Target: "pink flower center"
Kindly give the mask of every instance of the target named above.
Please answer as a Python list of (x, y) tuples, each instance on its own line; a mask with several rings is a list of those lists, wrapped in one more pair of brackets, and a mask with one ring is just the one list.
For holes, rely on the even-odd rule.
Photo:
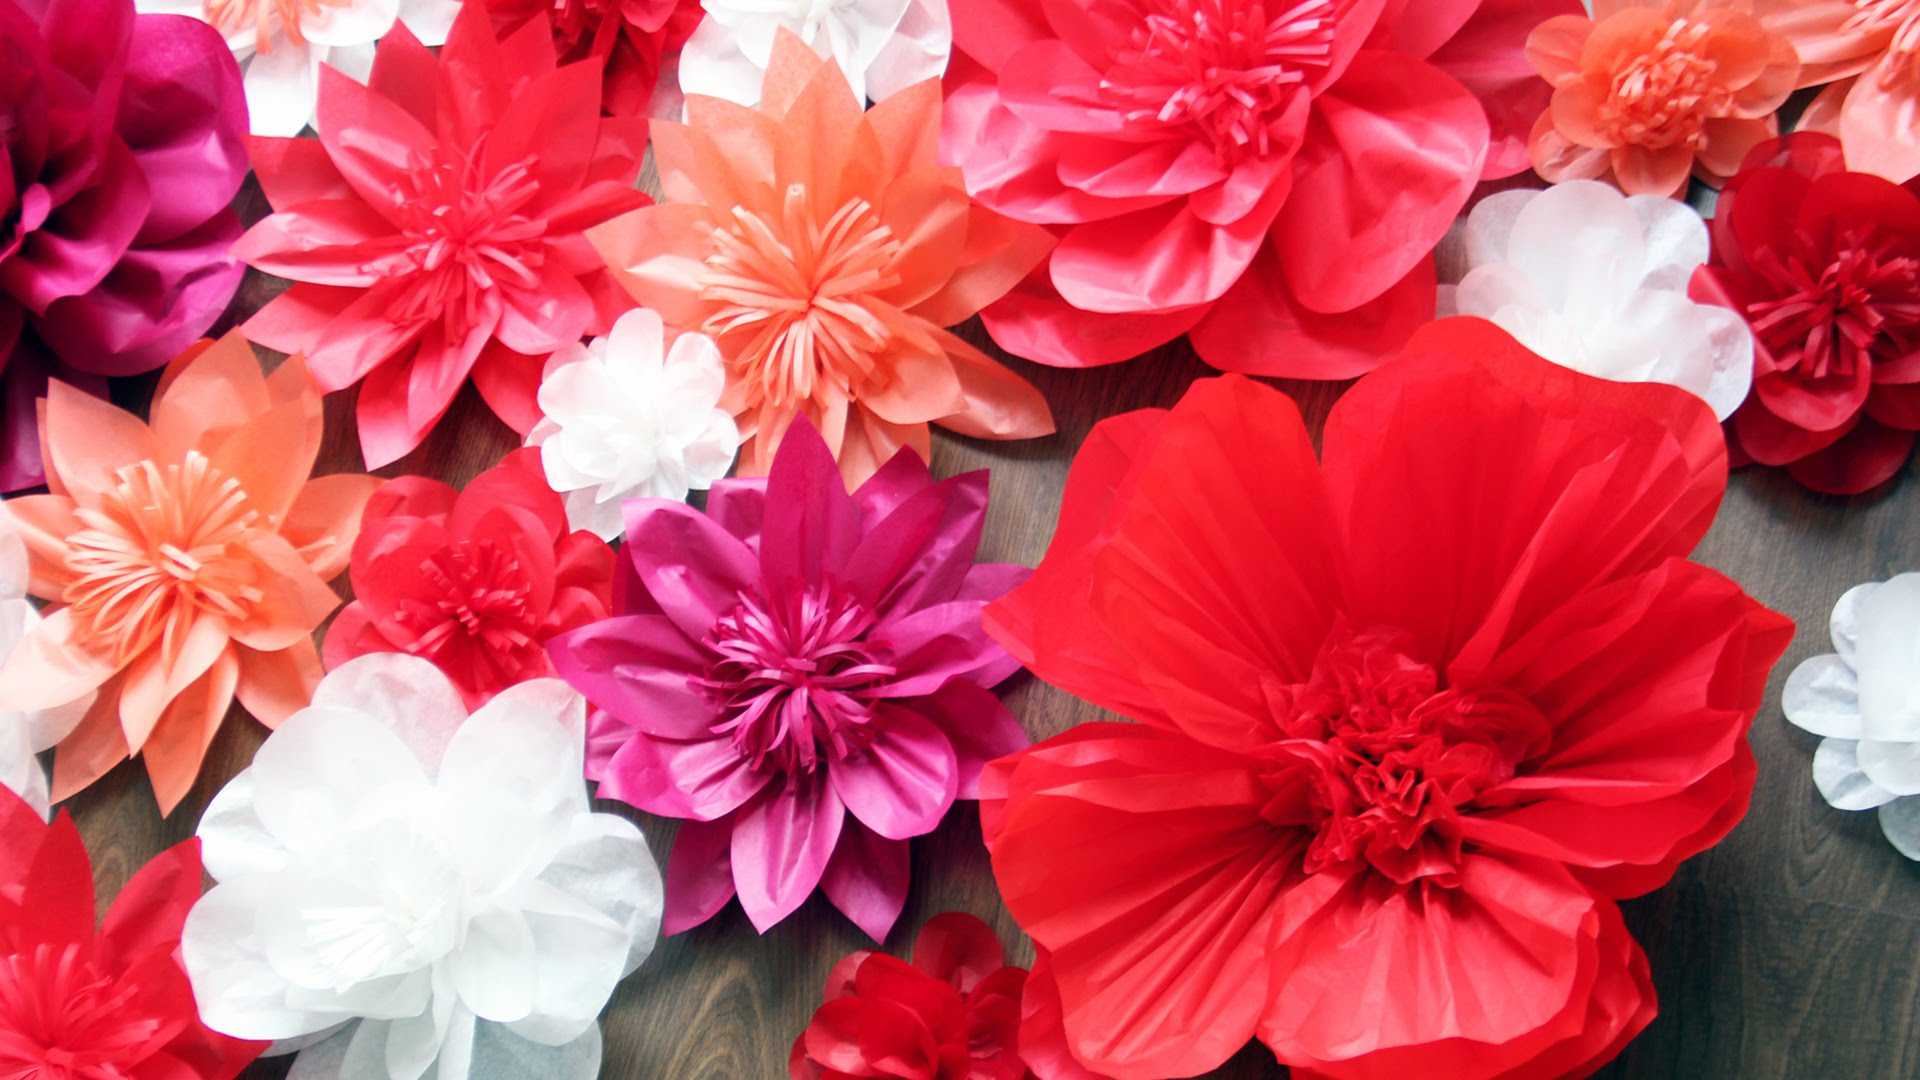
[(1839, 253), (1823, 269), (1816, 270), (1801, 258), (1768, 248), (1759, 251), (1749, 262), (1774, 289), (1774, 298), (1747, 304), (1747, 314), (1755, 334), (1781, 362), (1789, 362), (1803, 377), (1851, 376), (1881, 354), (1889, 359), (1914, 344), (1914, 333), (1920, 330), (1920, 259), (1892, 255), (1886, 242), (1874, 245), (1857, 234), (1842, 237)]
[(367, 266), (369, 271), (402, 281), (387, 314), (402, 325), (443, 319), (448, 342), (457, 343), (487, 318), (488, 305), (498, 305), (497, 291), (503, 288), (536, 289), (541, 282), (540, 270), (547, 258), (547, 225), (543, 219), (524, 213), (540, 192), (531, 156), (487, 176), (480, 176), (483, 139), (463, 163), (437, 161), (416, 167), (407, 175), (401, 251)]
[(530, 605), (531, 581), (516, 553), (490, 540), (458, 540), (435, 552), (419, 564), (418, 573), (430, 599), (408, 598), (399, 604), (392, 620), (408, 637), (404, 650), (434, 662), (468, 689), (489, 693), (518, 680), (539, 655), (539, 617)]
[(205, 20), (227, 37), (249, 27), (255, 30), (255, 51), (263, 54), (270, 53), (274, 31), (278, 28), (292, 43), (305, 44), (302, 20), (315, 16), (325, 7), (344, 5), (352, 0), (205, 0)]
[(1718, 77), (1718, 66), (1702, 52), (1711, 27), (1682, 18), (1671, 21), (1662, 38), (1650, 48), (1632, 57), (1612, 75), (1608, 95), (1598, 107), (1598, 125), (1615, 143), (1657, 149), (1683, 144), (1699, 151), (1706, 145), (1705, 120), (1726, 114), (1733, 95)]
[(138, 984), (124, 984), (98, 971), (77, 943), (58, 947), (43, 943), (26, 952), (0, 958), (0, 1076), (30, 1080), (123, 1080), (131, 1074), (125, 1069), (147, 1059), (164, 1024), (140, 1009)]
[(869, 692), (896, 673), (881, 650), (864, 640), (874, 623), (874, 615), (854, 599), (830, 587), (818, 586), (787, 592), (773, 605), (742, 594), (739, 605), (715, 625), (705, 642), (719, 656), (704, 682), (721, 704), (724, 718), (714, 725), (715, 734), (729, 736), (736, 750), (757, 768), (768, 766), (787, 773), (813, 770), (825, 761), (842, 759), (871, 742), (875, 717)]
[(1435, 668), (1405, 654), (1403, 636), (1375, 629), (1361, 634), (1338, 632), (1323, 647), (1308, 681), (1278, 688), (1273, 695), (1274, 718), (1283, 736), (1263, 777), (1272, 794), (1263, 813), (1273, 823), (1313, 830), (1302, 868), (1309, 873), (1363, 861), (1375, 871), (1403, 884), (1422, 878), (1449, 885), (1461, 852), (1458, 818), (1480, 793), (1513, 777), (1520, 763), (1545, 748), (1551, 730), (1539, 711), (1516, 695), (1501, 691), (1466, 691), (1442, 687)]

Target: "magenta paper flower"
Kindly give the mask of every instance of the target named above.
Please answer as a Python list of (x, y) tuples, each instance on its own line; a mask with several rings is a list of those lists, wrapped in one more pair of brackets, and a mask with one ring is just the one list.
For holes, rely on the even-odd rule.
[(753, 924), (763, 932), (795, 910), (819, 886), (833, 904), (878, 941), (901, 912), (909, 879), (907, 839), (933, 830), (956, 798), (975, 799), (983, 765), (1028, 743), (1017, 721), (989, 690), (1019, 667), (982, 629), (980, 610), (1031, 573), (1025, 566), (974, 563), (987, 505), (987, 475), (980, 471), (935, 483), (918, 455), (904, 448), (850, 496), (826, 443), (801, 419), (782, 443), (767, 478), (721, 481), (709, 493), (707, 514), (666, 499), (628, 501), (626, 560), (615, 593), (616, 616), (561, 636), (550, 647), (555, 669), (596, 707), (589, 724), (587, 772), (601, 794), (658, 815), (684, 819), (668, 864), (665, 931), (673, 934), (707, 921), (737, 894)]
[(242, 229), (230, 203), (245, 175), (247, 115), (239, 70), (219, 33), (198, 20), (172, 15), (137, 15), (130, 0), (0, 0), (0, 492), (44, 482), (34, 405), (51, 376), (104, 397), (104, 377), (137, 374), (163, 366), (210, 327), (236, 291), (244, 269), (226, 253)]

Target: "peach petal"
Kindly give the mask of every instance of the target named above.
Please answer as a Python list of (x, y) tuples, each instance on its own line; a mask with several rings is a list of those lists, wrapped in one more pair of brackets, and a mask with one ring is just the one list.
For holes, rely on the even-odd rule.
[(331, 581), (347, 568), (353, 545), (359, 531), (365, 506), (383, 483), (379, 477), (360, 474), (335, 474), (309, 480), (294, 501), (281, 526), (281, 533), (322, 581)]
[(5, 509), (26, 546), (29, 556), (28, 591), (44, 600), (57, 600), (74, 576), (66, 567), (67, 538), (85, 527), (75, 515), (73, 501), (65, 495), (42, 494), (16, 497), (5, 501)]
[(1027, 275), (1044, 262), (1057, 242), (1052, 233), (1042, 227), (1015, 221), (979, 205), (972, 205), (967, 222), (966, 244), (959, 257), (959, 268), (940, 290), (912, 307), (909, 313), (936, 326), (950, 327), (966, 320), (1011, 292)]
[(218, 340), (205, 340), (189, 348), (169, 364), (156, 390), (150, 417), (157, 453), (166, 460), (182, 457), (190, 449), (202, 448), (202, 438), (211, 430), (231, 428), (270, 408), (271, 402), (259, 362), (245, 338), (235, 331)]
[(62, 483), (80, 505), (89, 505), (100, 491), (117, 486), (117, 469), (155, 456), (154, 438), (147, 426), (125, 411), (56, 380), (49, 383), (42, 432), (49, 458), (46, 463), (49, 473), (57, 472)]
[(191, 620), (176, 639), (160, 641), (133, 659), (126, 668), (120, 695), (120, 722), (127, 746), (138, 753), (172, 702), (210, 669), (228, 649), (229, 637), (225, 620), (215, 616), (186, 614)]
[(76, 728), (56, 747), (50, 798), (56, 802), (63, 801), (92, 784), (130, 756), (118, 719), (119, 682), (115, 680), (101, 688), (101, 692)]
[(26, 633), (0, 667), (0, 699), (11, 709), (23, 712), (45, 710), (72, 703), (95, 691), (121, 671), (106, 649), (94, 649), (68, 607), (54, 611)]
[(1536, 71), (1547, 81), (1556, 86), (1578, 77), (1581, 71), (1580, 57), (1585, 44), (1593, 30), (1593, 22), (1583, 16), (1567, 14), (1555, 16), (1542, 23), (1530, 33), (1525, 46), (1525, 55)]
[(264, 534), (251, 537), (246, 543), (252, 555), (260, 562), (263, 573), (256, 583), (265, 592), (263, 598), (254, 604), (247, 620), (231, 628), (233, 640), (249, 648), (268, 652), (282, 650), (311, 635), (342, 601), (310, 568), (286, 540), (278, 535)]
[(1610, 152), (1610, 160), (1617, 184), (1630, 195), (1674, 196), (1684, 188), (1693, 162), (1693, 151), (1683, 143), (1657, 150), (1634, 146), (1617, 147)]
[(204, 675), (173, 700), (140, 753), (162, 817), (170, 815), (192, 788), (206, 754), (234, 699), (238, 662), (228, 651)]
[(319, 655), (310, 639), (303, 639), (285, 650), (262, 652), (237, 645), (234, 650), (239, 666), (235, 693), (242, 706), (258, 721), (269, 729), (276, 729), (287, 718), (309, 704), (323, 673)]
[(936, 421), (943, 427), (965, 436), (989, 439), (1017, 439), (1041, 437), (1055, 433), (1056, 425), (1045, 397), (1033, 385), (963, 339), (944, 330), (936, 333), (936, 339), (944, 346), (960, 382), (964, 403), (962, 409)]

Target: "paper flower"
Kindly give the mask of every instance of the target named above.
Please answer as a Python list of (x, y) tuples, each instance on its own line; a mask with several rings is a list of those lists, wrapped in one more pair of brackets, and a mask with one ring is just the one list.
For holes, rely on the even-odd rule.
[(904, 445), (930, 455), (929, 421), (977, 438), (1028, 438), (1052, 432), (1052, 415), (1036, 389), (945, 328), (962, 321), (1002, 294), (1043, 258), (1052, 240), (1044, 230), (1015, 223), (969, 203), (957, 171), (938, 165), (934, 135), (940, 121), (939, 84), (926, 82), (883, 100), (865, 114), (838, 69), (782, 30), (767, 78), (770, 96), (753, 111), (714, 98), (690, 97), (687, 125), (655, 123), (653, 145), (667, 202), (635, 212), (589, 233), (623, 286), (676, 332), (703, 332), (717, 341), (728, 368), (724, 402), (746, 439), (740, 467), (746, 475), (765, 475), (788, 425), (803, 416), (826, 436), (850, 485), (862, 482)]
[(242, 327), (260, 345), (305, 356), (320, 388), (329, 393), (361, 383), (356, 411), (361, 445), (370, 469), (390, 464), (416, 447), (445, 412), (470, 373), (492, 409), (522, 434), (537, 420), (534, 397), (545, 356), (607, 329), (625, 307), (580, 231), (649, 201), (634, 188), (644, 141), (644, 118), (601, 118), (599, 68), (590, 60), (556, 68), (543, 19), (536, 19), (505, 42), (495, 40), (484, 3), (464, 6), (440, 55), (429, 53), (402, 24), (381, 40), (369, 87), (322, 65), (317, 140), (254, 140), (254, 165), (274, 211), (236, 244), (235, 255), (262, 271), (297, 282)]
[(703, 16), (699, 0), (485, 0), (500, 34), (509, 35), (540, 15), (549, 17), (554, 49), (563, 65), (589, 59), (603, 67), (601, 104), (606, 112), (618, 116), (649, 116), (658, 86), (677, 81), (677, 56)]
[(766, 481), (726, 480), (713, 486), (705, 515), (673, 500), (634, 500), (627, 503), (627, 587), (619, 591), (616, 617), (555, 638), (551, 650), (556, 670), (595, 706), (587, 770), (602, 796), (683, 821), (668, 866), (668, 934), (701, 924), (737, 894), (752, 923), (763, 932), (795, 910), (816, 887), (875, 940), (882, 940), (900, 913), (908, 883), (908, 838), (932, 831), (956, 798), (973, 799), (984, 762), (1027, 743), (1019, 723), (988, 690), (1018, 667), (980, 628), (980, 607), (1025, 577), (1025, 567), (974, 563), (989, 491), (984, 471), (935, 483), (918, 457), (904, 450), (850, 496), (819, 433), (796, 422)]
[(607, 544), (588, 531), (569, 531), (563, 500), (545, 484), (537, 450), (516, 451), (459, 491), (436, 480), (412, 475), (386, 482), (369, 502), (349, 570), (355, 596), (327, 632), (324, 656), (329, 670), (369, 653), (403, 652), (427, 659), (454, 683), (469, 707), (477, 707), (512, 684), (553, 674), (544, 644), (556, 634), (608, 616), (615, 558)]
[(1878, 177), (1845, 171), (1840, 144), (1827, 134), (1797, 133), (1757, 146), (1739, 174), (1722, 192), (1712, 225), (1713, 260), (1693, 277), (1693, 296), (1728, 307), (1748, 320), (1755, 339), (1754, 393), (1730, 425), (1730, 436), (1741, 455), (1764, 464), (1787, 466), (1792, 477), (1814, 490), (1845, 495), (1865, 491), (1892, 477), (1907, 459), (1920, 426), (1920, 182), (1902, 189)]
[(1049, 956), (1069, 1046), (1082, 1065), (1123, 1078), (1196, 1075), (1220, 1065), (1256, 1034), (1283, 1063), (1319, 1077), (1584, 1075), (1616, 1053), (1654, 1014), (1646, 963), (1613, 902), (1660, 886), (1682, 860), (1717, 842), (1745, 813), (1756, 772), (1746, 733), (1792, 625), (1686, 555), (1710, 525), (1727, 477), (1720, 427), (1698, 398), (1663, 384), (1602, 382), (1540, 360), (1484, 321), (1449, 318), (1417, 333), (1403, 354), (1345, 392), (1326, 423), (1321, 461), (1289, 399), (1244, 378), (1200, 381), (1171, 412), (1134, 412), (1097, 425), (1072, 469), (1057, 536), (1032, 579), (986, 611), (988, 629), (1043, 679), (1137, 722), (1085, 724), (991, 765), (982, 781), (982, 825), (1006, 906)]
[(1562, 15), (1539, 26), (1526, 43), (1527, 56), (1555, 88), (1550, 110), (1538, 119), (1531, 142), (1534, 169), (1551, 182), (1579, 179), (1610, 179), (1629, 194), (1668, 196), (1682, 193), (1690, 175), (1717, 186), (1735, 173), (1749, 149), (1777, 133), (1775, 113), (1795, 87), (1801, 67), (1792, 44), (1752, 15), (1752, 0), (1594, 0), (1594, 17)]
[(682, 92), (724, 99), (748, 106), (761, 102), (763, 82), (774, 61), (776, 39), (783, 30), (794, 34), (842, 71), (857, 101), (882, 100), (926, 79), (938, 79), (946, 69), (953, 40), (947, 0), (863, 0), (822, 3), (817, 0), (700, 0), (706, 14), (686, 44), (679, 75)]
[[(1044, 363), (1078, 367), (1127, 359), (1186, 333), (1203, 360), (1225, 369), (1308, 378), (1349, 378), (1367, 369), (1434, 313), (1435, 285), (1431, 253), (1483, 174), (1489, 150), (1489, 113), (1471, 91), (1436, 64), (1443, 41), (1461, 40), (1464, 65), (1496, 81), (1505, 78), (1529, 21), (1510, 12), (1565, 10), (1562, 3), (1355, 3), (1324, 0), (1223, 4), (1216, 0), (1098, 0), (1078, 5), (983, 0), (954, 7), (958, 58), (951, 72), (943, 151), (960, 164), (974, 198), (1012, 218), (1053, 226), (1062, 236), (1046, 268), (983, 316), (1001, 347)], [(1498, 16), (1491, 34), (1448, 35), (1455, 16), (1474, 23), (1483, 7)]]
[(932, 917), (917, 933), (909, 964), (883, 953), (857, 951), (843, 958), (829, 974), (824, 1001), (792, 1048), (789, 1066), (791, 1080), (841, 1080), (845, 1078), (880, 1077), (919, 1080), (1019, 1080), (1031, 1076), (1020, 1058), (1018, 1035), (1025, 970), (1006, 964), (1000, 941), (989, 926), (970, 914), (954, 912)]
[(1908, 0), (1753, 0), (1762, 21), (1793, 44), (1803, 65), (1798, 86), (1826, 86), (1803, 111), (1796, 129), (1821, 131), (1842, 139), (1848, 167), (1901, 183), (1920, 174), (1920, 127), (1913, 120), (1920, 111), (1920, 7)]
[(289, 719), (210, 805), (198, 832), (215, 886), (188, 915), (180, 952), (209, 1027), (251, 1038), (304, 1041), (293, 1075), (312, 1080), (533, 1077), (588, 1080), (598, 1076), (601, 1048), (597, 1017), (619, 981), (651, 953), (661, 914), (660, 877), (638, 828), (617, 816), (591, 812), (582, 774), (585, 704), (556, 679), (537, 679), (508, 689), (469, 717), (456, 690), (436, 668), (418, 658), (383, 653), (358, 659), (326, 675), (308, 708)]
[(0, 140), (0, 412), (0, 492), (32, 487), (44, 481), (34, 405), (51, 376), (104, 397), (105, 377), (137, 374), (160, 367), (202, 334), (221, 313), (239, 285), (243, 268), (226, 253), (242, 228), (230, 205), (248, 169), (243, 143), (247, 121), (239, 74), (217, 33), (188, 19), (135, 14), (131, 0), (0, 0)]
[(1467, 271), (1455, 290), (1442, 286), (1441, 313), (1483, 317), (1504, 328), (1532, 352), (1577, 371), (1617, 381), (1653, 381), (1674, 384), (1704, 399), (1723, 421), (1744, 401), (1753, 380), (1753, 340), (1743, 320), (1723, 308), (1691, 302), (1687, 294), (1688, 279), (1709, 258), (1709, 231), (1698, 214), (1682, 202), (1657, 196), (1624, 196), (1612, 187), (1592, 181), (1571, 181), (1547, 189), (1502, 191), (1479, 201), (1467, 219), (1459, 241)]
[[(19, 795), (43, 819), (50, 810), (47, 777), (35, 755), (49, 749), (74, 730), (93, 703), (93, 694), (54, 708), (24, 711), (0, 701), (0, 785)], [(25, 546), (9, 518), (5, 501), (0, 503), (0, 667), (42, 619), (28, 598), (29, 560)]]
[(76, 826), (63, 812), (50, 826), (9, 791), (0, 790), (0, 1075), (28, 1080), (231, 1080), (266, 1047), (262, 1043), (240, 1041), (213, 1032), (201, 1023), (186, 975), (175, 956), (184, 920), (202, 888), (199, 843), (191, 840), (160, 854), (128, 879), (96, 931), (92, 865)]
[(623, 530), (621, 500), (632, 496), (685, 500), (692, 489), (704, 490), (727, 473), (740, 441), (737, 427), (720, 403), (725, 384), (724, 362), (713, 340), (699, 333), (682, 333), (667, 350), (661, 317), (643, 308), (623, 314), (608, 337), (559, 351), (549, 360), (538, 397), (543, 418), (529, 434), (528, 445), (538, 446), (548, 484), (564, 496), (568, 522), (611, 541)]
[(63, 800), (135, 753), (141, 755), (163, 814), (184, 798), (233, 699), (270, 728), (304, 705), (321, 672), (311, 635), (341, 601), (326, 583), (345, 568), (363, 507), (378, 481), (359, 474), (308, 479), (322, 440), (322, 404), (296, 357), (265, 378), (248, 344), (233, 334), (182, 353), (161, 378), (148, 423), (55, 381), (43, 405), (49, 494), (18, 497), (5, 504), (29, 550), (31, 594), (60, 606), (27, 632), (0, 668), (0, 700), (23, 712), (59, 708), (98, 692), (95, 703), (57, 749), (52, 795)]

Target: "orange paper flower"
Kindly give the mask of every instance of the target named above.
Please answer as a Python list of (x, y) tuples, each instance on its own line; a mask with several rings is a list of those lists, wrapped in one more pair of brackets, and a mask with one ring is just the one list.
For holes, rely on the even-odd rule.
[(1791, 43), (1767, 29), (1752, 12), (1750, 0), (1593, 0), (1594, 18), (1563, 14), (1543, 22), (1528, 39), (1527, 54), (1536, 69), (1555, 88), (1550, 109), (1537, 120), (1529, 145), (1535, 170), (1549, 181), (1610, 178), (1628, 194), (1676, 195), (1693, 174), (1716, 186), (1736, 172), (1749, 149), (1778, 131), (1773, 115), (1794, 88), (1801, 66)]
[(1842, 139), (1847, 168), (1902, 183), (1920, 174), (1920, 0), (1754, 0), (1764, 24), (1792, 41), (1803, 64), (1799, 86), (1827, 86), (1807, 107), (1797, 129), (1822, 131)]
[(341, 601), (326, 583), (345, 568), (363, 507), (379, 480), (360, 474), (308, 479), (322, 440), (322, 402), (296, 357), (265, 378), (247, 342), (232, 334), (190, 347), (163, 375), (147, 423), (55, 380), (41, 404), (41, 432), (50, 493), (6, 502), (29, 548), (31, 593), (59, 605), (19, 643), (0, 672), (0, 699), (19, 709), (53, 708), (99, 691), (83, 721), (57, 748), (52, 797), (66, 799), (136, 752), (142, 756), (163, 814), (187, 794), (214, 734), (234, 698), (270, 728), (306, 704), (322, 670), (310, 635)]
[(726, 360), (728, 385), (721, 404), (734, 414), (745, 437), (741, 473), (763, 475), (795, 417), (806, 416), (825, 436), (849, 485), (864, 481), (903, 444), (929, 454), (929, 421), (977, 438), (1037, 437), (1053, 431), (1051, 413), (1035, 388), (947, 330), (1002, 296), (1046, 256), (1054, 240), (1043, 228), (1014, 222), (969, 201), (958, 169), (940, 166), (936, 155), (943, 96), (937, 80), (916, 84), (864, 112), (840, 70), (784, 30), (776, 41), (760, 105), (752, 108), (693, 94), (687, 100), (687, 124), (655, 123), (654, 148), (666, 202), (629, 213), (587, 233), (630, 293), (677, 331), (702, 331), (717, 341)]

